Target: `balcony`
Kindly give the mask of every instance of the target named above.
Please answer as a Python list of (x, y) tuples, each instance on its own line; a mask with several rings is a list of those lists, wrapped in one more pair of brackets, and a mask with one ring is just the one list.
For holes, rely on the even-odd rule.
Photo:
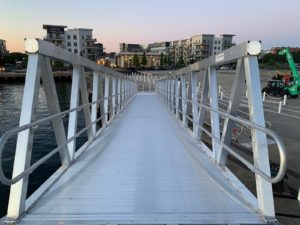
[(86, 40), (85, 38), (86, 42), (94, 42), (92, 43), (97, 42), (97, 39), (93, 38), (86, 38)]
[(50, 42), (55, 41), (64, 41), (64, 38), (62, 37), (44, 37), (43, 39), (46, 41)]

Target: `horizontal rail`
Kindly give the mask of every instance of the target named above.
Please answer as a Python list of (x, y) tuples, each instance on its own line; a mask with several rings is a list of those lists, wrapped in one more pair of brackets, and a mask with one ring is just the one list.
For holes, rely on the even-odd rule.
[[(187, 115), (185, 115), (191, 122), (195, 123), (199, 127), (209, 136), (218, 142), (218, 144), (222, 145), (228, 152), (239, 160), (248, 168), (253, 172), (257, 174), (267, 181), (271, 183), (276, 183), (280, 181), (285, 176), (285, 172), (287, 167), (287, 160), (285, 148), (282, 140), (277, 133), (273, 131), (246, 120), (238, 117), (235, 117), (225, 112), (211, 108), (211, 107), (197, 102), (197, 106), (203, 107), (207, 111), (218, 113), (218, 114), (223, 116), (223, 118), (228, 118), (232, 120), (246, 125), (250, 127), (261, 131), (272, 137), (276, 144), (278, 148), (280, 160), (280, 166), (277, 174), (274, 178), (267, 175), (261, 170), (250, 163), (244, 158), (238, 154), (228, 146), (226, 145), (215, 136), (208, 131), (203, 127), (198, 124), (196, 120)], [(182, 99), (192, 104), (195, 104), (191, 99), (185, 98), (181, 96), (176, 96), (175, 94), (167, 93), (170, 95), (177, 98)], [(168, 92), (161, 88), (155, 87), (166, 92)], [(183, 111), (177, 108), (180, 113), (183, 113)]]
[(39, 54), (55, 59), (74, 65), (77, 65), (85, 67), (90, 69), (96, 72), (100, 72), (122, 78), (122, 79), (126, 80), (130, 80), (130, 79), (120, 73), (109, 68), (95, 63), (95, 62), (76, 54), (72, 53), (49, 42), (38, 39), (27, 38), (26, 40), (25, 38), (25, 50), (27, 54)]
[(47, 161), (69, 143), (78, 137), (89, 128), (101, 120), (104, 116), (108, 115), (114, 111), (116, 107), (124, 103), (120, 103), (116, 104), (114, 109), (112, 109), (105, 113), (75, 134), (75, 135), (70, 138), (66, 140), (66, 142), (57, 147), (46, 155), (33, 164), (28, 168), (18, 175), (12, 179), (7, 178), (3, 172), (2, 163), (2, 156), (5, 145), (8, 139), (20, 132), (32, 128), (34, 128), (39, 125), (52, 120), (56, 118), (63, 117), (72, 112), (76, 111), (80, 111), (84, 108), (96, 104), (100, 103), (107, 99), (111, 99), (116, 96), (135, 89), (134, 88), (121, 92), (120, 94), (114, 95), (91, 102), (65, 111), (36, 121), (17, 128), (11, 130), (6, 132), (0, 139), (0, 182), (6, 185), (11, 185), (16, 183), (31, 173), (41, 165)]

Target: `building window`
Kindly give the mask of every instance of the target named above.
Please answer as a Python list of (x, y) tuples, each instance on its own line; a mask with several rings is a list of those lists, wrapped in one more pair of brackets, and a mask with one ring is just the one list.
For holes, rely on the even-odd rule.
[(77, 42), (74, 42), (74, 46), (77, 47)]
[(69, 49), (67, 50), (70, 52), (73, 50)]
[(67, 39), (70, 40), (70, 35), (67, 35)]
[(67, 45), (69, 48), (71, 46), (71, 42), (68, 42)]
[(73, 35), (73, 39), (76, 40), (77, 40), (77, 36), (75, 35)]
[(84, 36), (82, 36), (82, 40), (84, 40)]
[(76, 49), (74, 49), (74, 53), (77, 54), (78, 52), (78, 50)]

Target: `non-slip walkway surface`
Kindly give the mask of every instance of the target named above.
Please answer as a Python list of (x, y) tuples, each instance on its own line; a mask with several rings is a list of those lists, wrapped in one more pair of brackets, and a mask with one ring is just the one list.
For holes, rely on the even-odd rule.
[(91, 146), (62, 176), (35, 205), (22, 220), (20, 224), (205, 224), (250, 223), (261, 223), (259, 216), (240, 199), (239, 195), (227, 185), (222, 186), (222, 177), (218, 178), (221, 182), (211, 177), (207, 170), (214, 173), (214, 166), (201, 152), (199, 147), (170, 114), (155, 94), (140, 94), (130, 104), (112, 123)]

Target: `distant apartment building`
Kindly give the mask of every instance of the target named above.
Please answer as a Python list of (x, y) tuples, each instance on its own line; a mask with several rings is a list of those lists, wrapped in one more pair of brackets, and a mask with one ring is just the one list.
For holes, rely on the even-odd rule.
[(6, 45), (6, 41), (1, 39), (0, 40), (0, 57), (7, 55), (8, 53)]
[(154, 42), (156, 43), (152, 43), (147, 46), (147, 52), (153, 53), (157, 53), (159, 54), (164, 53), (162, 54), (167, 55), (169, 54), (170, 46), (170, 42), (159, 42), (161, 43)]
[(97, 40), (92, 36), (92, 29), (76, 28), (74, 29), (68, 29), (66, 32), (66, 49), (69, 51), (82, 56), (88, 58), (92, 60), (95, 60), (98, 53), (99, 49), (96, 44)]
[(145, 50), (142, 45), (138, 44), (132, 44), (120, 43), (120, 53), (116, 55), (116, 64), (118, 67), (127, 68), (132, 67), (133, 57), (136, 53), (140, 58), (142, 56), (144, 51), (146, 51), (147, 61), (147, 67), (155, 67), (160, 66), (161, 53), (167, 57), (171, 64), (187, 64), (195, 62), (216, 54), (235, 45), (233, 42), (233, 37), (236, 35), (227, 34), (223, 34), (219, 36), (215, 36), (214, 34), (201, 34), (199, 35), (195, 35), (190, 38), (186, 39), (166, 42), (157, 42), (149, 44)]
[(198, 61), (213, 55), (217, 54), (222, 51), (234, 45), (232, 41), (235, 35), (223, 34), (219, 36), (215, 36), (214, 34), (203, 34), (199, 35), (195, 35), (190, 38), (186, 39), (167, 42), (154, 43), (148, 45), (147, 52), (158, 53), (162, 53), (170, 58), (171, 64), (176, 64), (182, 61), (186, 63), (190, 63), (196, 61)]
[(120, 43), (120, 52), (137, 52), (135, 53), (143, 52), (144, 50), (143, 46), (139, 44), (132, 44), (124, 43)]
[[(133, 59), (136, 54), (139, 58), (139, 62), (141, 63), (143, 58), (144, 52), (119, 52), (121, 53), (116, 54), (115, 60), (116, 64), (117, 67), (122, 68), (129, 68), (134, 67), (133, 63)], [(160, 53), (153, 53), (147, 52), (146, 55), (146, 61), (147, 61), (146, 65), (143, 66), (145, 67), (159, 67), (160, 65)]]
[(52, 25), (43, 25), (43, 28), (47, 30), (46, 37), (43, 39), (54, 44), (58, 46), (66, 49), (70, 52), (83, 56), (92, 60), (96, 60), (99, 55), (103, 54), (103, 44), (99, 43), (96, 43), (97, 41), (92, 34), (93, 29), (78, 28), (65, 30), (68, 26)]
[(57, 46), (62, 47), (60, 48), (65, 48), (65, 30), (67, 27), (68, 26), (54, 25), (43, 25), (43, 29), (47, 30), (45, 31), (47, 32), (45, 38), (44, 36), (44, 40), (52, 43)]

